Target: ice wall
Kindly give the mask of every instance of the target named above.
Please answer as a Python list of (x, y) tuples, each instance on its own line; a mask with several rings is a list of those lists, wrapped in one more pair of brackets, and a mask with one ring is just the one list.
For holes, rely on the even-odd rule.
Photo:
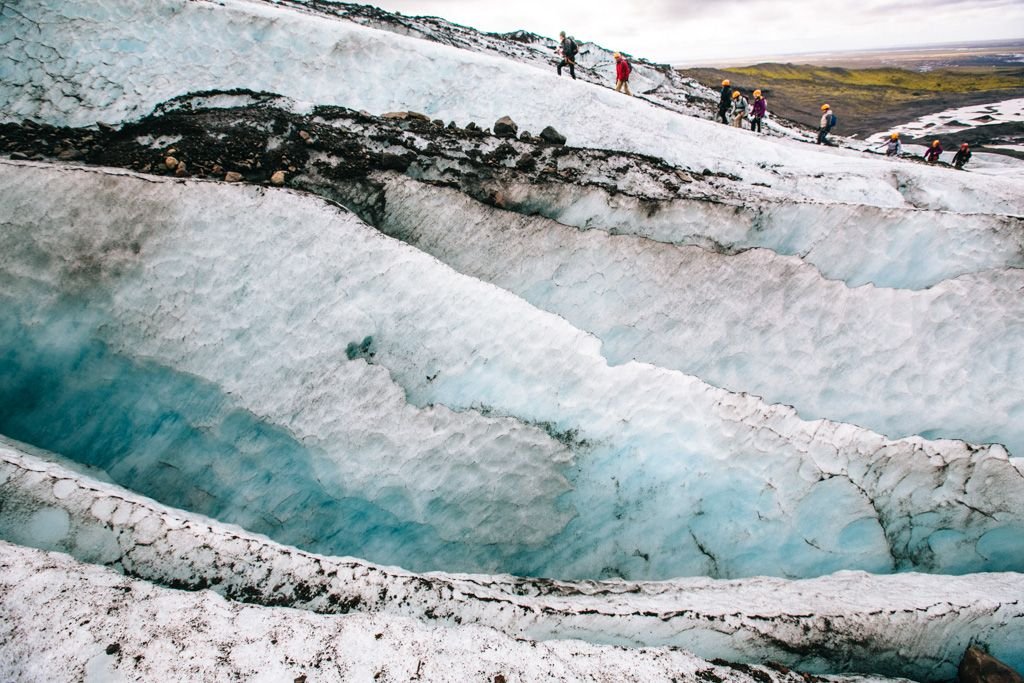
[[(265, 423), (266, 442), (243, 445), (256, 452), (276, 442), (289, 444), (291, 459), (255, 476), (219, 460), (221, 488), (203, 486), (204, 460), (179, 444), (204, 450), (210, 442), (191, 437), (169, 449), (162, 439), (131, 437), (114, 453), (102, 438), (91, 445), (79, 421), (59, 421), (44, 404), (21, 402), (17, 382), (4, 400), (5, 422), (75, 447), (77, 457), (141, 479), (174, 454), (190, 465), (163, 469), (160, 497), (234, 521), (234, 510), (276, 486), (303, 501), (302, 479), (272, 477), (275, 468), (308, 462), (306, 476), (335, 498), (358, 498), (352, 509), (383, 508), (395, 533), (367, 535), (364, 548), (345, 545), (347, 519), (320, 518), (324, 526), (309, 528), (304, 515), (283, 519), (271, 508), (271, 533), (290, 540), (308, 532), (320, 549), (433, 568), (500, 570), (567, 577), (666, 577), (693, 574), (814, 576), (840, 569), (953, 571), (1019, 569), (1024, 531), (1024, 477), (1001, 448), (911, 439), (893, 441), (846, 424), (801, 421), (792, 410), (717, 389), (680, 373), (637, 362), (609, 367), (595, 338), (497, 288), (454, 272), (430, 257), (374, 231), (334, 206), (293, 193), (194, 181), (182, 183), (115, 173), (0, 162), (9, 199), (0, 209), (1, 294), (15, 324), (40, 333), (36, 346), (56, 343), (48, 330), (78, 325), (77, 334), (58, 336), (83, 361), (81, 373), (53, 372), (44, 354), (14, 366), (20, 379), (47, 372), (67, 383), (50, 391), (62, 407), (74, 405), (95, 381), (87, 347), (121, 363), (200, 380), (214, 398), (181, 419), (184, 433), (227, 430), (232, 415)], [(144, 373), (128, 378), (142, 387), (94, 391), (98, 401), (145, 393)], [(125, 432), (152, 431), (150, 415), (167, 410), (158, 404)]]
[(922, 291), (849, 286), (826, 279), (802, 261), (762, 249), (730, 254), (596, 231), (582, 231), (540, 218), (522, 216), (486, 206), (453, 190), (423, 184), (391, 174), (380, 174), (369, 186), (332, 184), (333, 192), (358, 207), (370, 193), (384, 210), (377, 222), (379, 229), (442, 259), (458, 271), (495, 284), (597, 336), (611, 364), (637, 360), (684, 372), (733, 391), (752, 391), (769, 401), (793, 405), (806, 418), (826, 417), (863, 426), (893, 437), (915, 435), (1007, 444), (1011, 453), (1024, 453), (1024, 395), (1015, 388), (1024, 385), (1024, 366), (1018, 362), (1019, 330), (1024, 328), (1024, 300), (1016, 294), (1024, 287), (1024, 269), (1002, 268), (942, 282)]
[(743, 131), (684, 116), (594, 85), (557, 78), (551, 71), (373, 29), (340, 20), (244, 0), (225, 0), (216, 4), (171, 0), (100, 0), (86, 4), (33, 0), (1, 7), (0, 57), (5, 121), (32, 118), (63, 124), (117, 123), (142, 116), (160, 102), (191, 91), (240, 88), (278, 93), (305, 102), (342, 105), (375, 113), (411, 108), (433, 117), (490, 126), (501, 116), (510, 115), (524, 128), (536, 132), (553, 123), (576, 145), (635, 151), (659, 156), (674, 164), (731, 173), (743, 177), (751, 202), (759, 196), (763, 185), (796, 197), (900, 207), (1024, 214), (1022, 181), (963, 174), (951, 183), (948, 171), (882, 159), (867, 159), (855, 151), (814, 149), (795, 141), (768, 140)]
[[(679, 646), (704, 657), (743, 662), (775, 661), (811, 672), (857, 671), (930, 680), (950, 679), (967, 643), (984, 643), (995, 655), (1018, 667), (1024, 661), (1020, 575), (991, 573), (954, 577), (907, 573), (881, 577), (847, 571), (819, 579), (795, 581), (763, 578), (734, 581), (695, 579), (653, 583), (615, 581), (578, 583), (509, 577), (442, 574), (419, 575), (350, 558), (323, 557), (279, 545), (235, 527), (165, 507), (129, 491), (67, 468), (53, 456), (0, 439), (0, 492), (6, 505), (0, 519), (0, 539), (69, 553), (81, 561), (109, 566), (159, 585), (193, 589), (209, 588), (228, 599), (327, 614), (371, 614), (375, 623), (404, 623), (425, 628), (443, 626), (453, 633), (484, 626), (506, 636), (542, 643), (570, 638), (600, 644), (632, 647)], [(19, 586), (18, 600), (0, 600), (11, 611), (3, 626), (20, 629), (38, 616), (29, 607), (38, 592), (63, 586), (64, 576), (100, 572), (54, 559), (60, 566), (36, 562), (38, 555), (1, 546), (11, 562), (4, 591)], [(107, 582), (94, 577), (69, 595), (92, 606), (96, 598), (86, 586)], [(117, 608), (130, 613), (138, 595), (132, 591)], [(620, 651), (623, 657), (643, 659), (643, 650)], [(12, 580), (18, 571), (28, 571), (35, 580)], [(40, 646), (35, 638), (20, 641), (27, 647)], [(140, 592), (156, 590), (138, 583)]]

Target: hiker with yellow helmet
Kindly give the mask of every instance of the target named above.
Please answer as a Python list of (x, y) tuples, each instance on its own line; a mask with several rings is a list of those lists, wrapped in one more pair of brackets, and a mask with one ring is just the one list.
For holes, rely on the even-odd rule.
[(817, 142), (819, 144), (831, 145), (832, 143), (828, 142), (828, 135), (836, 124), (836, 117), (829, 104), (821, 104), (822, 115), (818, 131)]
[(752, 131), (761, 132), (761, 128), (762, 120), (766, 114), (767, 106), (766, 100), (762, 96), (762, 92), (759, 88), (753, 91), (754, 100), (751, 110), (750, 118)]
[(615, 90), (618, 92), (624, 92), (627, 96), (632, 96), (628, 83), (629, 76), (631, 72), (631, 67), (627, 60), (618, 51), (613, 54), (616, 64), (616, 83)]
[(936, 139), (931, 144), (931, 145), (924, 155), (925, 158), (928, 163), (933, 164), (937, 162), (943, 152), (940, 140)]
[(899, 134), (895, 132), (890, 135), (889, 140), (882, 143), (879, 147), (884, 146), (886, 155), (891, 157), (898, 156), (902, 150)]
[(732, 99), (732, 89), (730, 86), (730, 81), (727, 79), (722, 81), (722, 87), (718, 111), (718, 115), (723, 124), (728, 124), (727, 113), (731, 105)]
[(734, 90), (732, 94), (732, 126), (742, 128), (742, 123), (747, 114), (748, 101), (739, 90)]

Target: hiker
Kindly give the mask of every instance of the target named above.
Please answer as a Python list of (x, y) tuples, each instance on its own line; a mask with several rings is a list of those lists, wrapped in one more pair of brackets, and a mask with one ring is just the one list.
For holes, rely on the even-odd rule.
[(885, 154), (890, 157), (897, 156), (901, 153), (902, 148), (898, 133), (892, 133), (889, 138), (890, 139), (879, 146), (885, 146)]
[(750, 119), (752, 131), (761, 132), (762, 120), (766, 113), (767, 105), (766, 101), (762, 96), (762, 90), (758, 89), (753, 92), (754, 101), (751, 110), (751, 115)]
[(613, 54), (616, 64), (616, 82), (615, 91), (624, 93), (629, 96), (633, 96), (629, 88), (628, 81), (631, 71), (631, 67), (627, 60), (618, 51)]
[(724, 125), (729, 123), (726, 117), (726, 114), (731, 105), (732, 90), (730, 86), (730, 81), (727, 79), (722, 81), (722, 87), (718, 112), (719, 117)]
[(932, 142), (932, 143), (928, 150), (925, 152), (924, 157), (928, 163), (932, 164), (936, 163), (943, 152), (943, 149), (938, 138)]
[(578, 46), (572, 37), (567, 37), (565, 32), (561, 31), (559, 35), (560, 41), (559, 51), (562, 58), (556, 69), (559, 76), (561, 76), (563, 66), (568, 66), (571, 77), (576, 81), (575, 70), (575, 60), (578, 53)]
[(818, 131), (817, 144), (831, 145), (827, 138), (829, 134), (836, 124), (836, 117), (829, 104), (823, 104), (821, 107), (822, 115)]
[(741, 93), (738, 89), (732, 93), (732, 126), (742, 128), (742, 123), (747, 114), (748, 101)]
[(969, 149), (968, 142), (963, 142), (954, 157), (952, 162), (954, 167), (958, 170), (962, 170), (963, 166), (969, 161), (972, 155)]

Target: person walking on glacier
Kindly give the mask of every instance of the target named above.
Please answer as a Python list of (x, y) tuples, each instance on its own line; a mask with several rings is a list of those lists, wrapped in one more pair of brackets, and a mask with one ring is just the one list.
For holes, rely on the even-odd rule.
[(627, 96), (632, 96), (628, 83), (628, 80), (631, 73), (631, 67), (627, 60), (618, 51), (613, 54), (616, 64), (616, 83), (615, 90), (618, 92), (624, 92)]
[(943, 151), (940, 141), (936, 138), (932, 143), (928, 150), (925, 152), (924, 157), (928, 163), (933, 164), (938, 161)]
[(743, 121), (747, 115), (748, 102), (738, 89), (732, 92), (732, 126), (742, 128)]
[(730, 81), (727, 79), (722, 81), (722, 90), (721, 90), (718, 114), (723, 124), (728, 124), (727, 113), (731, 105), (732, 97), (732, 91)]
[(886, 155), (891, 157), (895, 156), (899, 156), (902, 150), (899, 134), (894, 132), (890, 136), (889, 140), (882, 144), (884, 146)]
[(969, 149), (969, 143), (963, 142), (954, 157), (952, 163), (957, 170), (962, 170), (964, 165), (969, 161), (972, 155)]
[(836, 124), (837, 120), (835, 115), (829, 104), (821, 104), (822, 115), (818, 131), (817, 144), (831, 145), (832, 143), (828, 142), (828, 136)]
[(762, 96), (762, 91), (758, 89), (753, 92), (754, 101), (751, 109), (750, 120), (752, 131), (761, 132), (762, 120), (766, 114), (767, 106), (766, 100)]
[(578, 51), (578, 46), (572, 37), (567, 37), (565, 31), (561, 31), (559, 35), (560, 43), (558, 50), (561, 56), (561, 60), (556, 68), (558, 75), (561, 76), (563, 67), (568, 66), (571, 77), (576, 81), (575, 70), (575, 62)]

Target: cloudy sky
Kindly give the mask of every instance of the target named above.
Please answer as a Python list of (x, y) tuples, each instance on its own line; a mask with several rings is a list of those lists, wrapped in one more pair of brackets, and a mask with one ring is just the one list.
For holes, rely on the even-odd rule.
[(579, 38), (662, 62), (681, 64), (711, 60), (799, 53), (916, 45), (959, 41), (1024, 38), (1024, 0), (646, 0), (642, 2), (610, 2), (606, 0), (517, 0), (513, 2), (486, 2), (482, 0), (360, 0), (409, 15), (434, 15), (487, 31), (527, 30), (553, 37), (562, 29)]

